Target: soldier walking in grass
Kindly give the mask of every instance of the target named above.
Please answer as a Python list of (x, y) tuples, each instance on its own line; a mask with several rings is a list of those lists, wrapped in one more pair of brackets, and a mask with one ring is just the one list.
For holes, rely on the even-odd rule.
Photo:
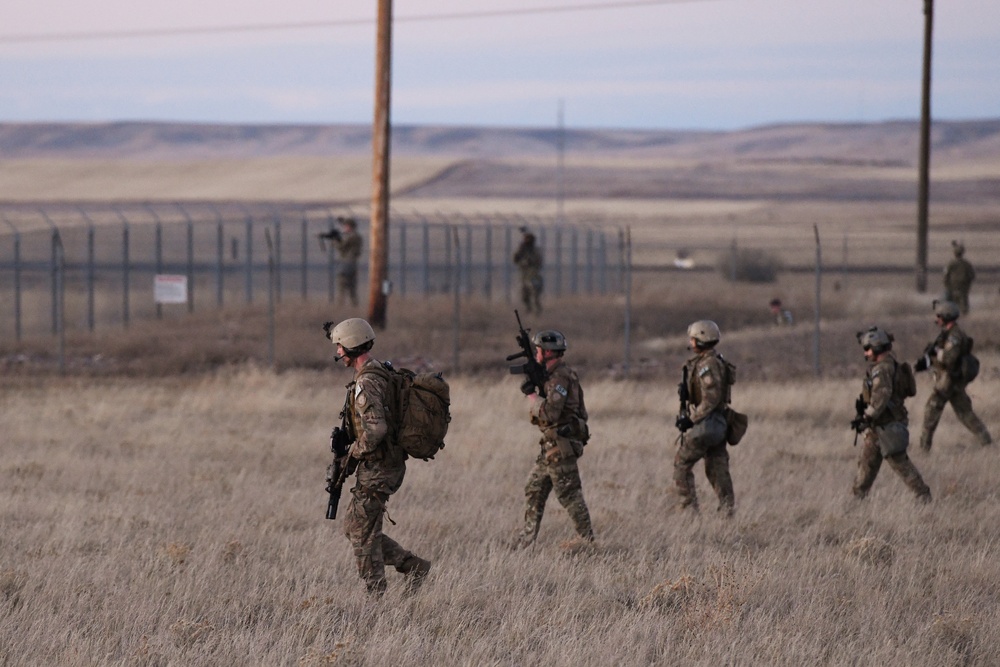
[(968, 297), (971, 285), (975, 278), (975, 272), (971, 263), (964, 258), (965, 246), (954, 239), (951, 243), (954, 257), (947, 265), (944, 271), (943, 281), (945, 290), (945, 299), (957, 304), (962, 314), (967, 314), (969, 309)]
[(934, 377), (934, 388), (926, 403), (920, 442), (921, 450), (928, 452), (931, 448), (934, 434), (946, 405), (950, 403), (958, 419), (976, 438), (980, 445), (986, 446), (992, 444), (992, 438), (985, 425), (973, 411), (971, 400), (965, 388), (972, 378), (968, 377), (968, 357), (972, 351), (973, 340), (958, 326), (957, 321), (960, 315), (960, 308), (955, 302), (935, 300), (933, 304), (936, 324), (940, 327), (940, 333), (927, 347), (924, 354), (914, 366), (917, 371), (932, 369)]
[(543, 288), (542, 268), (543, 262), (542, 251), (537, 247), (535, 235), (529, 232), (527, 228), (521, 227), (522, 240), (513, 257), (513, 261), (518, 267), (520, 272), (522, 299), (526, 312), (541, 312), (540, 296)]
[[(345, 424), (353, 441), (348, 456), (356, 465), (356, 480), (344, 524), (344, 532), (352, 544), (359, 574), (369, 593), (379, 595), (386, 591), (385, 564), (406, 575), (408, 590), (416, 590), (428, 573), (432, 563), (417, 556), (383, 533), (383, 519), (389, 497), (400, 488), (405, 474), (407, 455), (397, 443), (391, 422), (391, 387), (379, 361), (370, 354), (375, 338), (375, 332), (366, 320), (352, 317), (331, 328), (327, 323), (328, 337), (338, 350), (336, 360), (354, 371), (353, 381), (346, 386), (348, 390), (344, 408)], [(346, 469), (353, 467), (345, 462)]]
[(583, 496), (578, 460), (582, 456), (585, 443), (589, 440), (588, 417), (582, 388), (577, 373), (562, 360), (568, 343), (560, 331), (550, 330), (536, 333), (532, 339), (536, 362), (544, 368), (546, 378), (541, 393), (531, 393), (530, 421), (541, 430), (540, 451), (525, 487), (526, 504), (524, 525), (514, 545), (521, 548), (531, 545), (537, 537), (548, 496), (554, 490), (557, 499), (569, 514), (578, 536), (578, 544), (588, 545), (593, 542), (594, 536), (589, 511)]
[[(692, 323), (688, 328), (689, 347), (696, 354), (686, 362), (680, 390), (682, 397), (681, 411), (676, 420), (677, 427), (681, 432), (674, 461), (674, 480), (682, 509), (698, 509), (693, 467), (700, 460), (704, 460), (706, 475), (718, 498), (720, 511), (730, 516), (734, 513), (735, 497), (729, 466), (729, 454), (727, 448), (727, 432), (730, 415), (731, 387), (735, 379), (735, 367), (723, 358), (715, 349), (722, 336), (718, 325), (709, 319)], [(746, 429), (745, 416), (739, 415), (744, 420), (741, 428)], [(742, 437), (742, 432), (734, 440), (733, 445)]]
[(856, 498), (863, 499), (868, 495), (884, 459), (921, 501), (931, 501), (931, 491), (906, 453), (909, 442), (907, 410), (904, 405), (905, 398), (915, 395), (916, 387), (912, 370), (907, 363), (899, 363), (892, 352), (893, 336), (877, 326), (873, 326), (867, 330), (856, 334), (863, 349), (868, 365), (857, 407), (860, 413), (852, 424), (856, 431), (864, 434), (853, 491)]

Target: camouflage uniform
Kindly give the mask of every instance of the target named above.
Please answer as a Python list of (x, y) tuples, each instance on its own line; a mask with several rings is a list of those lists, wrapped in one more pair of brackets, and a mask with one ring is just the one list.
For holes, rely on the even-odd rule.
[(353, 229), (348, 228), (342, 234), (340, 239), (336, 242), (340, 259), (338, 271), (338, 287), (342, 304), (346, 295), (354, 306), (358, 304), (357, 293), (357, 282), (358, 264), (362, 249), (362, 237)]
[(949, 262), (945, 269), (943, 281), (945, 290), (945, 298), (957, 304), (962, 314), (967, 314), (969, 310), (968, 297), (971, 285), (975, 277), (975, 272), (970, 262), (962, 257), (957, 247), (955, 251), (956, 256)]
[(389, 496), (400, 488), (405, 474), (407, 454), (395, 442), (387, 417), (388, 394), (390, 390), (388, 377), (376, 368), (380, 362), (370, 357), (355, 375), (355, 381), (348, 385), (347, 407), (351, 427), (356, 440), (351, 446), (350, 455), (360, 461), (356, 470), (356, 482), (351, 491), (352, 496), (344, 522), (344, 532), (352, 544), (359, 574), (370, 592), (379, 593), (386, 589), (385, 564), (393, 566), (398, 571), (409, 575), (423, 561), (382, 532), (383, 520)]
[(539, 442), (541, 449), (525, 487), (526, 505), (524, 526), (518, 537), (518, 546), (526, 546), (534, 542), (538, 534), (547, 498), (553, 489), (560, 504), (568, 511), (579, 537), (592, 542), (594, 537), (588, 508), (584, 499), (577, 460), (583, 454), (587, 415), (582, 388), (576, 373), (561, 358), (552, 368), (544, 387), (547, 398), (537, 400), (531, 410), (531, 422), (539, 427), (543, 435)]
[(725, 364), (715, 348), (701, 350), (686, 363), (691, 411), (690, 418), (695, 426), (680, 435), (678, 448), (674, 461), (674, 480), (682, 508), (697, 508), (698, 504), (692, 467), (700, 460), (704, 458), (706, 475), (719, 500), (719, 509), (729, 514), (734, 512), (735, 496), (729, 469), (729, 457), (723, 425), (721, 438), (711, 441), (693, 435), (708, 424), (708, 420), (725, 420), (727, 407), (731, 399), (731, 388), (727, 381)]
[(921, 500), (930, 501), (931, 495), (930, 490), (903, 448), (901, 452), (883, 455), (876, 429), (899, 423), (904, 427), (908, 424), (908, 414), (904, 404), (905, 398), (896, 386), (895, 378), (898, 364), (892, 352), (887, 352), (881, 359), (869, 364), (863, 384), (862, 397), (867, 405), (865, 415), (868, 425), (864, 433), (864, 439), (858, 461), (858, 469), (853, 488), (854, 495), (858, 498), (866, 497), (880, 469), (883, 458)]
[(526, 234), (514, 255), (513, 260), (520, 270), (522, 299), (527, 312), (541, 312), (540, 297), (543, 286), (542, 270), (543, 260), (542, 254), (536, 245), (534, 235)]
[(973, 411), (971, 401), (966, 391), (966, 385), (962, 382), (959, 369), (961, 360), (970, 346), (968, 337), (957, 324), (953, 323), (949, 328), (943, 328), (934, 343), (935, 354), (930, 355), (930, 365), (933, 370), (935, 379), (934, 388), (926, 403), (920, 445), (922, 450), (929, 451), (932, 445), (933, 436), (941, 417), (945, 405), (950, 403), (962, 424), (975, 435), (980, 445), (988, 445), (992, 443), (992, 438), (984, 424)]

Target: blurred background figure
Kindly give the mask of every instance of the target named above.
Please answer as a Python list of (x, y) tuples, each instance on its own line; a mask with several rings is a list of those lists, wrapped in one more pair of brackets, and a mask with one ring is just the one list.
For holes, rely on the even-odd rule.
[(513, 257), (513, 261), (519, 268), (521, 280), (522, 298), (526, 312), (541, 312), (540, 296), (543, 288), (542, 268), (543, 258), (541, 250), (537, 247), (535, 235), (529, 232), (526, 227), (521, 227), (522, 240)]
[(782, 301), (778, 298), (773, 298), (769, 304), (773, 320), (776, 326), (794, 326), (794, 318), (790, 310), (783, 308)]
[(331, 241), (339, 254), (338, 280), (339, 300), (342, 305), (348, 297), (352, 305), (357, 305), (357, 280), (358, 264), (363, 244), (361, 236), (357, 232), (357, 222), (352, 217), (338, 217), (337, 223), (341, 229), (332, 228), (327, 232), (318, 236), (325, 251), (325, 241)]
[(958, 304), (961, 314), (967, 314), (969, 310), (968, 296), (971, 285), (975, 277), (975, 272), (970, 262), (964, 258), (964, 244), (955, 240), (951, 241), (954, 258), (948, 263), (944, 271), (943, 281), (945, 292), (945, 300)]

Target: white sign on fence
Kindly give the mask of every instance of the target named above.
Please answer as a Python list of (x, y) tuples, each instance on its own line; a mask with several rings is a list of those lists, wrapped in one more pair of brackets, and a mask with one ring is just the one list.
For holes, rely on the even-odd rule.
[(181, 275), (157, 274), (154, 280), (154, 302), (162, 304), (182, 304), (187, 302), (187, 276)]

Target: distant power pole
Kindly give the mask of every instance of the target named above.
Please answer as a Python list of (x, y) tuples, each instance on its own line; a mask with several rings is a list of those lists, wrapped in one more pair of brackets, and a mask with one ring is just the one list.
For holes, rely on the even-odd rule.
[(377, 39), (373, 133), (373, 175), (371, 209), (371, 229), (368, 321), (374, 328), (385, 328), (388, 286), (389, 200), (390, 144), (391, 41), (392, 0), (378, 0)]
[(928, 228), (929, 192), (930, 133), (931, 118), (930, 103), (933, 11), (933, 0), (924, 0), (925, 26), (923, 60), (922, 95), (920, 130), (917, 241), (916, 276), (916, 288), (919, 293), (927, 292)]

